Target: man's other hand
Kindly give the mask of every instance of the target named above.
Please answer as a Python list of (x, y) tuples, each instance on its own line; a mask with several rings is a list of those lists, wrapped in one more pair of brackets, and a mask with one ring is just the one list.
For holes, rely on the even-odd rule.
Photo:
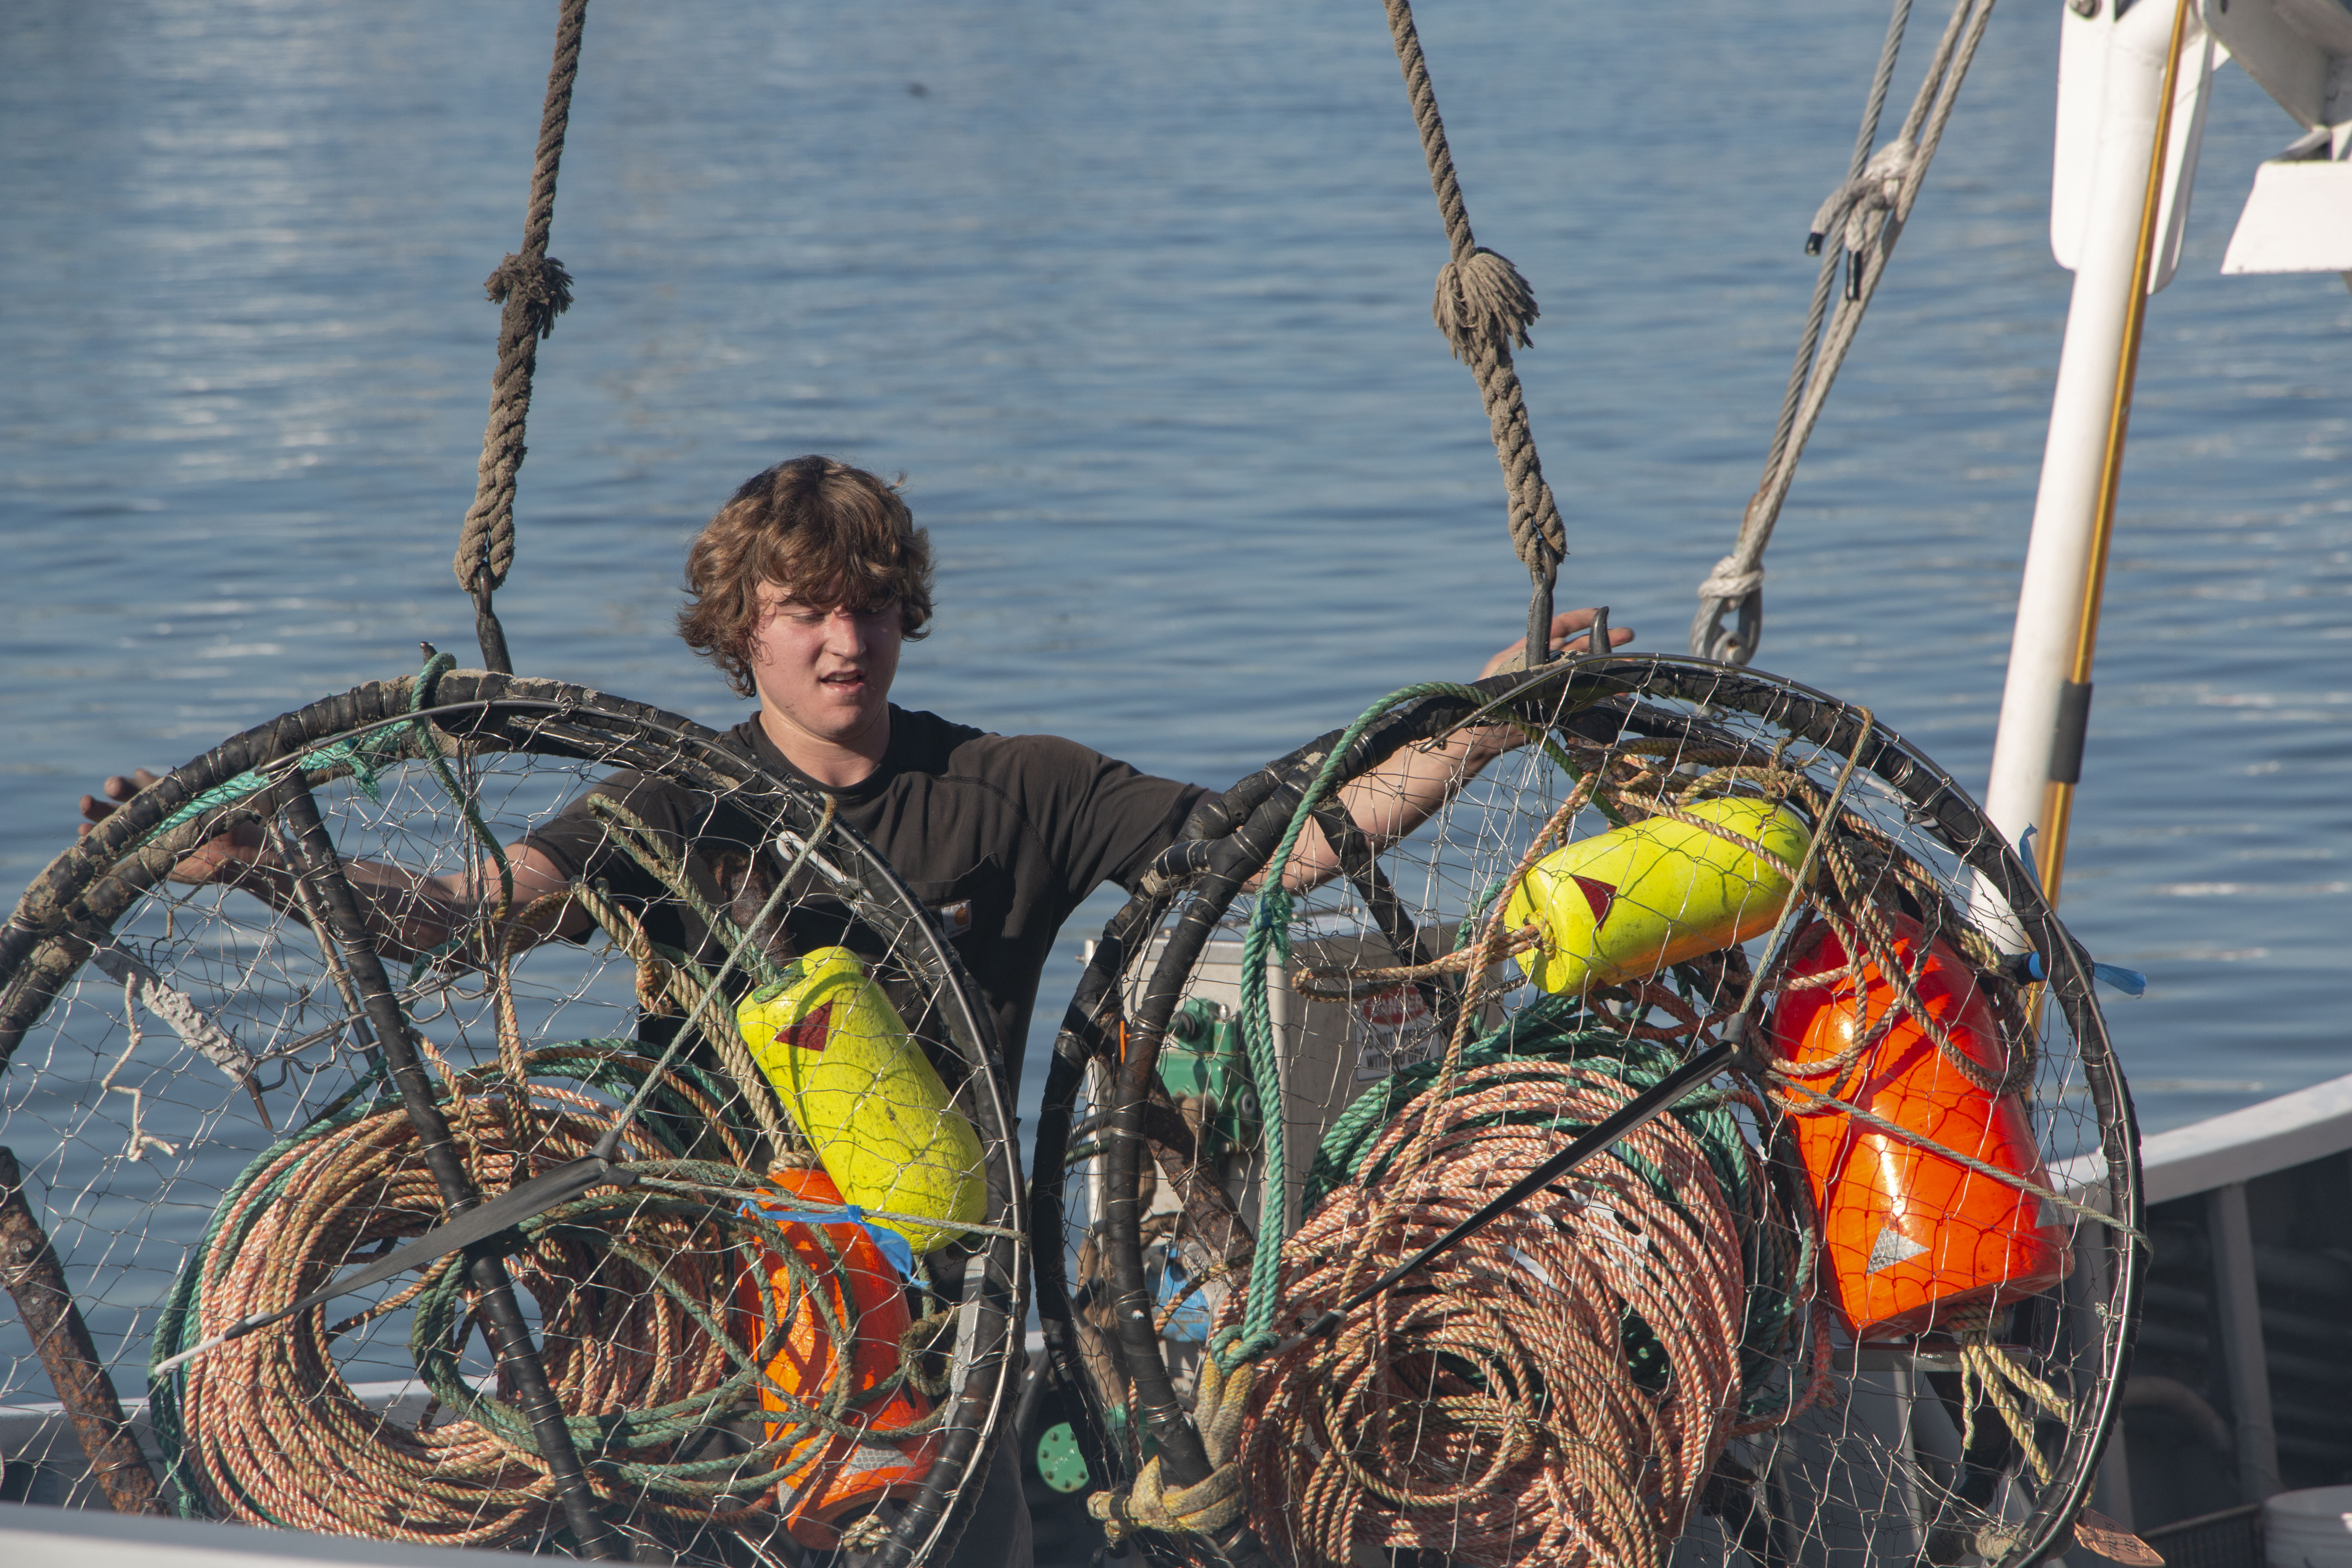
[[(1550, 628), (1550, 647), (1556, 653), (1582, 653), (1589, 638), (1581, 634), (1588, 634), (1597, 613), (1592, 607), (1562, 612), (1554, 616)], [(1527, 639), (1523, 637), (1489, 658), (1480, 673), (1480, 679), (1508, 670), (1518, 665)], [(1636, 634), (1629, 627), (1611, 627), (1610, 643), (1612, 649), (1631, 642)]]

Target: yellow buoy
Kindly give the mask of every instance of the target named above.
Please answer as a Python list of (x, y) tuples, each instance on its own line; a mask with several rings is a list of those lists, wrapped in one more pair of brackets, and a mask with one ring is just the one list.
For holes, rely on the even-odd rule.
[[(1790, 884), (1753, 853), (1693, 825), (1660, 816), (1646, 819), (1567, 846), (1536, 863), (1507, 905), (1505, 918), (1509, 926), (1541, 925), (1541, 945), (1520, 961), (1536, 984), (1553, 994), (1576, 994), (1627, 978), (1647, 978), (1662, 967), (1743, 942), (1769, 929), (1781, 911)], [(1784, 805), (1744, 797), (1717, 797), (1687, 807), (1689, 814), (1760, 846), (1793, 867), (1801, 859), (1811, 834), (1803, 819)]]
[(948, 1089), (887, 996), (848, 949), (828, 946), (797, 960), (782, 981), (758, 989), (740, 1005), (736, 1016), (744, 1040), (846, 1204), (939, 1221), (875, 1220), (905, 1237), (915, 1253), (924, 1253), (962, 1234), (957, 1222), (978, 1221), (986, 1207), (982, 1147), (971, 1121), (953, 1108)]

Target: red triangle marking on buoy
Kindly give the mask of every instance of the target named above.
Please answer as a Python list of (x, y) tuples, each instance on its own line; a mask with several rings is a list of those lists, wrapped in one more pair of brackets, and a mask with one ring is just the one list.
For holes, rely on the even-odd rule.
[(1619, 890), (1612, 885), (1583, 875), (1571, 873), (1572, 879), (1582, 891), (1592, 912), (1596, 927), (1605, 921)]
[(798, 1023), (790, 1026), (786, 1036), (789, 1044), (798, 1049), (822, 1054), (826, 1047), (833, 1004), (829, 1002), (817, 1007)]

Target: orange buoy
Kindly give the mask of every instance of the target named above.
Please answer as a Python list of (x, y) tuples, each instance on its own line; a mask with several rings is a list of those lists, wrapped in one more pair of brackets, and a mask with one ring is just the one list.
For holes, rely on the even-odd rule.
[[(2064, 1279), (2073, 1265), (2066, 1230), (2037, 1198), (1915, 1142), (1901, 1139), (1792, 1092), (1795, 1136), (1822, 1228), (1824, 1274), (1835, 1305), (1857, 1342), (1901, 1338), (2048, 1289)], [(2032, 1127), (2018, 1094), (1989, 1092), (1948, 1058), (1915, 1015), (1901, 1009), (1877, 1043), (1836, 1071), (1796, 1079), (1935, 1142), (2042, 1186), (2048, 1184)], [(2007, 1073), (2010, 1048), (1969, 966), (1940, 937), (1925, 942), (1917, 921), (1889, 912), (1893, 950), (1925, 1010), (1989, 1082)], [(1778, 1058), (1795, 1068), (1825, 1063), (1850, 1050), (1899, 1005), (1894, 986), (1865, 956), (1858, 971), (1825, 986), (1781, 992), (1770, 1036)], [(1800, 941), (1788, 973), (1791, 982), (1846, 969), (1849, 955), (1827, 924), (1816, 924)]]
[(907, 1428), (930, 1414), (929, 1401), (908, 1380), (890, 1382), (901, 1364), (900, 1341), (911, 1321), (900, 1275), (863, 1225), (793, 1218), (811, 1205), (841, 1204), (837, 1189), (823, 1170), (777, 1170), (755, 1205), (775, 1221), (826, 1299), (795, 1286), (792, 1271), (772, 1249), (741, 1282), (738, 1306), (748, 1319), (747, 1342), (761, 1335), (761, 1289), (770, 1290), (781, 1329), (761, 1393), (762, 1408), (778, 1414), (824, 1404), (836, 1375), (836, 1344), (827, 1316), (851, 1335), (848, 1402), (839, 1419), (873, 1436), (865, 1438), (812, 1428), (790, 1419), (766, 1424), (771, 1443), (797, 1429), (804, 1434), (782, 1458), (779, 1499), (788, 1531), (803, 1545), (826, 1551), (840, 1544), (840, 1525), (848, 1516), (889, 1498), (911, 1496), (935, 1459), (939, 1437), (936, 1430), (901, 1442), (877, 1443), (872, 1438)]

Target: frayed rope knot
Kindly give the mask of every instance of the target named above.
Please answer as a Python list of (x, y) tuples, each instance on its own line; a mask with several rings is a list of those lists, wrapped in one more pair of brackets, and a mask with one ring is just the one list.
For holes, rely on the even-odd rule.
[(1539, 313), (1530, 287), (1508, 258), (1481, 246), (1461, 261), (1449, 261), (1438, 273), (1433, 306), (1433, 320), (1449, 341), (1454, 357), (1469, 363), (1486, 352), (1530, 345), (1529, 328)]
[(512, 298), (519, 300), (526, 314), (530, 333), (543, 340), (551, 335), (555, 319), (572, 304), (572, 279), (564, 266), (554, 258), (542, 257), (535, 262), (510, 252), (485, 281), (486, 295), (491, 301), (504, 305)]
[(1211, 1534), (1240, 1521), (1244, 1509), (1239, 1466), (1234, 1462), (1248, 1400), (1256, 1377), (1256, 1368), (1246, 1364), (1225, 1373), (1210, 1354), (1202, 1358), (1193, 1415), (1213, 1469), (1207, 1478), (1190, 1487), (1168, 1488), (1157, 1455), (1146, 1463), (1130, 1488), (1091, 1494), (1087, 1511), (1103, 1525), (1106, 1535), (1113, 1544), (1141, 1530), (1174, 1533)]
[(842, 1530), (839, 1545), (845, 1550), (855, 1552), (867, 1551), (883, 1544), (891, 1537), (889, 1522), (877, 1514), (869, 1514)]

